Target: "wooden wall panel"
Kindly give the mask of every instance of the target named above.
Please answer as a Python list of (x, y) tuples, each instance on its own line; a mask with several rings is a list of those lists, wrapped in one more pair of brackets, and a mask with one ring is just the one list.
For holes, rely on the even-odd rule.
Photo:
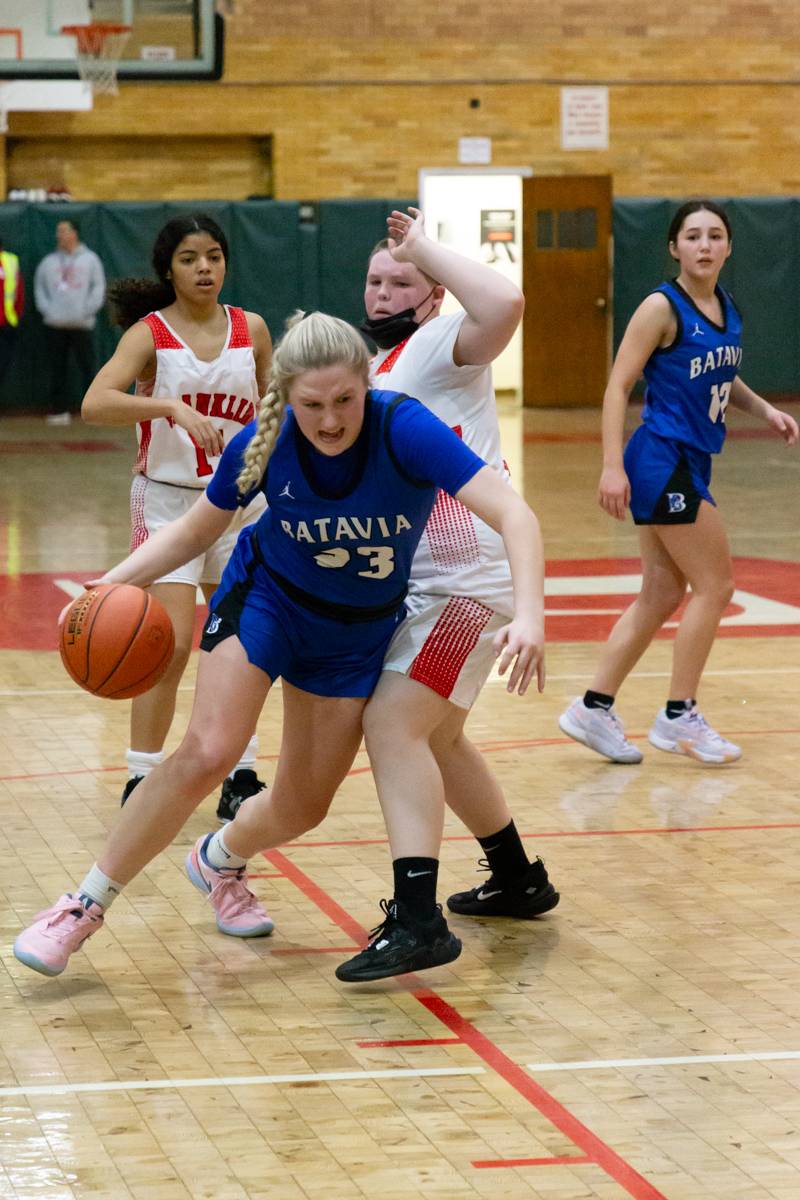
[(399, 9), (380, 0), (229, 0), (227, 78), (289, 83), (298, 80), (442, 80), (465, 79), (533, 81), (558, 80), (726, 80), (799, 78), (800, 0), (707, 0), (696, 6), (665, 6), (662, 0), (494, 0), (490, 6), (478, 0), (453, 0), (436, 6), (428, 0), (409, 0)]
[[(428, 0), (408, 0), (399, 19), (396, 10), (374, 0), (228, 0), (226, 71), (221, 83), (122, 84), (118, 98), (100, 97), (90, 114), (10, 114), (14, 183), (26, 187), (17, 170), (55, 152), (63, 158), (75, 196), (117, 200), (152, 195), (153, 180), (168, 198), (238, 198), (265, 190), (252, 139), (273, 137), (273, 190), (276, 198), (375, 197), (415, 194), (419, 166), (456, 167), (459, 136), (491, 136), (494, 165), (527, 165), (542, 173), (612, 173), (616, 195), (791, 194), (800, 191), (800, 0), (710, 0), (678, 19), (657, 0), (500, 0), (490, 6), (467, 0), (431, 8)], [(559, 146), (559, 84), (598, 81), (610, 83), (611, 145), (607, 152), (563, 152)], [(196, 170), (204, 157), (213, 169)]]
[(62, 183), (76, 199), (189, 200), (203, 196), (224, 199), (241, 199), (252, 194), (268, 194), (271, 188), (269, 155), (263, 139), (248, 137), (155, 137), (150, 133), (128, 137), (122, 142), (115, 136), (8, 138), (7, 187), (45, 187)]
[[(612, 141), (608, 152), (564, 152), (559, 149), (559, 89), (545, 85), (358, 88), (356, 105), (348, 87), (266, 89), (229, 85), (209, 97), (209, 85), (163, 85), (127, 84), (116, 99), (101, 98), (92, 113), (61, 115), (59, 141), (55, 143), (54, 120), (45, 114), (13, 114), (10, 125), (14, 139), (46, 139), (48, 157), (58, 150), (74, 172), (71, 180), (79, 198), (111, 199), (140, 196), (153, 186), (182, 189), (180, 198), (230, 197), (239, 186), (239, 198), (257, 190), (241, 172), (242, 129), (254, 137), (273, 134), (274, 195), (281, 199), (415, 195), (419, 166), (456, 167), (459, 135), (492, 136), (495, 165), (529, 165), (538, 173), (612, 173), (617, 195), (672, 195), (705, 192), (719, 195), (794, 194), (800, 191), (800, 87), (621, 87), (611, 89)], [(172, 127), (184, 128), (184, 155), (192, 162), (205, 157), (208, 169), (173, 172), (177, 141), (152, 138), (168, 110)], [(135, 184), (136, 163), (144, 163), (145, 180)], [(214, 117), (215, 138), (208, 135), (209, 111)], [(481, 98), (481, 109), (468, 107), (472, 96)]]

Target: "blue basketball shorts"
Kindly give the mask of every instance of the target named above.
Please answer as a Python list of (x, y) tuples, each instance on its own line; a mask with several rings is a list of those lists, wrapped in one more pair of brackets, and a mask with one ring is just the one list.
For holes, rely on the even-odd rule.
[(631, 512), (636, 525), (670, 525), (695, 523), (702, 499), (716, 504), (709, 490), (711, 475), (711, 455), (690, 446), (655, 435), (646, 425), (640, 425), (628, 441), (624, 454), (624, 464), (631, 488)]
[(209, 652), (230, 636), (236, 636), (244, 647), (249, 662), (264, 671), (274, 683), (280, 676), (297, 688), (319, 696), (365, 698), (371, 696), (380, 675), (386, 648), (405, 615), (404, 608), (380, 620), (351, 623), (313, 613), (287, 596), (258, 561), (253, 547), (252, 528), (243, 529), (211, 602), (201, 641), (201, 649)]

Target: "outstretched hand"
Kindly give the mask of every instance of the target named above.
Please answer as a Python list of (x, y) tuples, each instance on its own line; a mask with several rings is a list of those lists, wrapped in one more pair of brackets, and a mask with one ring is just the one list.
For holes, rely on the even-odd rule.
[(387, 228), (390, 245), (389, 250), (396, 262), (411, 261), (410, 250), (413, 254), (414, 244), (421, 238), (425, 236), (423, 215), (419, 209), (410, 206), (407, 214), (395, 209), (387, 219)]
[(495, 656), (499, 658), (498, 673), (503, 676), (510, 666), (512, 667), (507, 683), (507, 691), (513, 694), (515, 691), (524, 696), (535, 674), (537, 681), (537, 688), (540, 693), (544, 690), (545, 680), (544, 635), (541, 626), (536, 626), (533, 622), (516, 619), (500, 629), (494, 639)]

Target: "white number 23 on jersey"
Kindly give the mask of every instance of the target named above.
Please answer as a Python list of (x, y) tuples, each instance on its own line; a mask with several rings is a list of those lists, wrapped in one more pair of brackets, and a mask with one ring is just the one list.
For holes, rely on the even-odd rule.
[[(377, 546), (359, 546), (354, 553), (367, 559), (366, 569), (356, 572), (361, 577), (376, 579), (385, 579), (394, 571), (394, 547), (386, 545)], [(340, 568), (346, 565), (351, 559), (351, 552), (343, 547), (338, 547), (327, 551), (323, 551), (315, 556), (315, 560), (319, 566), (326, 568)]]

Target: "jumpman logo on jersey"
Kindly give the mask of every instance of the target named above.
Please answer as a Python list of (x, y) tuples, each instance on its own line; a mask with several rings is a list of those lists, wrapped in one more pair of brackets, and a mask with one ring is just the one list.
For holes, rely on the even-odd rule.
[(692, 337), (700, 336), (704, 336), (704, 331), (699, 325), (699, 323), (695, 322), (694, 327), (691, 333)]
[(295, 499), (290, 489), (291, 485), (291, 481), (288, 481), (281, 492), (279, 494), (279, 498), (286, 497), (284, 498)]

